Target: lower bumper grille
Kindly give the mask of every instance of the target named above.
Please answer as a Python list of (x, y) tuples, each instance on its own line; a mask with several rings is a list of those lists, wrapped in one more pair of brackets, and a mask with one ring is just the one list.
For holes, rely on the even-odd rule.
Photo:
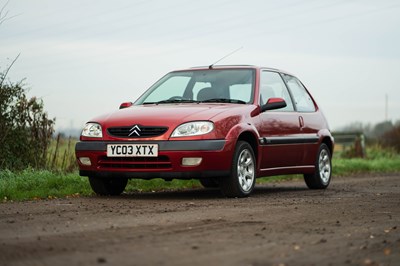
[(104, 156), (99, 158), (98, 163), (98, 167), (101, 169), (159, 169), (168, 169), (172, 168), (172, 164), (167, 156), (151, 157), (123, 157), (119, 158), (115, 157), (108, 157)]

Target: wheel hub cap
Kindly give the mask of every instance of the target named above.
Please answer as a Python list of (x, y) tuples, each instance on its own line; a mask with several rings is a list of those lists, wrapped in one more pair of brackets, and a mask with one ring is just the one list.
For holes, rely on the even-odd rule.
[(326, 150), (322, 150), (319, 157), (319, 169), (320, 177), (323, 183), (326, 184), (329, 182), (331, 174), (331, 165), (329, 155), (327, 151)]
[(246, 191), (250, 191), (253, 185), (254, 179), (254, 163), (253, 158), (250, 152), (246, 149), (241, 152), (238, 158), (237, 171), (238, 175), (239, 183), (243, 191), (248, 192)]

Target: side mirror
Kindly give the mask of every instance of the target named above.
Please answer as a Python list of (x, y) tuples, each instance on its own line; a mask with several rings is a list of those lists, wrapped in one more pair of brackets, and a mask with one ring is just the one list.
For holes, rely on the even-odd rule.
[(265, 105), (261, 106), (261, 112), (283, 108), (287, 106), (287, 105), (284, 99), (280, 98), (270, 98)]
[(132, 106), (134, 104), (131, 102), (125, 102), (121, 104), (119, 108), (120, 109), (122, 109), (127, 108)]

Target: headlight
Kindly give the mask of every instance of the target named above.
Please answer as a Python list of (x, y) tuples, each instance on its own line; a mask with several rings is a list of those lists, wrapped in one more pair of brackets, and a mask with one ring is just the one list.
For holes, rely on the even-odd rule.
[(101, 138), (102, 136), (102, 128), (100, 124), (94, 123), (87, 123), (84, 128), (81, 134), (83, 136), (88, 137)]
[(171, 136), (172, 137), (179, 137), (194, 136), (206, 134), (210, 132), (214, 129), (214, 126), (212, 122), (206, 121), (198, 121), (196, 122), (191, 122), (183, 124), (177, 127), (173, 132)]

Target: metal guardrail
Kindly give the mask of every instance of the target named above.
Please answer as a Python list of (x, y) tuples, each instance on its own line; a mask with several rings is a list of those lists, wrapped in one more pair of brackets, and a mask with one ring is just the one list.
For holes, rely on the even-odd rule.
[(352, 151), (354, 157), (359, 157), (364, 158), (366, 157), (365, 142), (365, 137), (363, 133), (364, 132), (332, 132), (332, 134), (335, 140), (335, 143), (342, 146), (344, 150), (347, 150), (352, 149), (351, 153)]

